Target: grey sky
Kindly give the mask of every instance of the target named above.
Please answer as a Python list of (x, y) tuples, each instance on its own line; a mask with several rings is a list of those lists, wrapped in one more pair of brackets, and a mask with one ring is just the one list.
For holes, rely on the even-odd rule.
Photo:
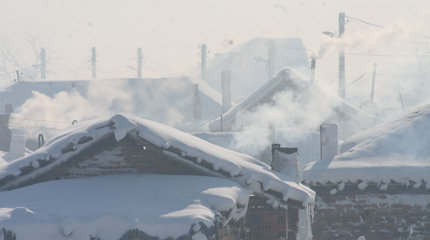
[[(380, 25), (387, 26), (400, 19), (406, 24), (411, 23), (411, 29), (424, 35), (430, 36), (430, 28), (422, 24), (430, 14), (430, 1), (424, 0), (407, 1), (403, 0), (310, 0), (296, 1), (262, 0), (221, 0), (211, 1), (201, 0), (161, 1), (137, 0), (116, 1), (110, 0), (77, 0), (73, 1), (33, 0), (0, 0), (0, 35), (11, 42), (15, 48), (21, 47), (22, 58), (30, 62), (35, 58), (25, 41), (31, 33), (38, 36), (41, 47), (46, 47), (49, 52), (57, 51), (51, 56), (59, 58), (51, 60), (51, 69), (57, 65), (57, 75), (50, 74), (47, 78), (90, 78), (88, 63), (91, 47), (97, 47), (100, 77), (133, 77), (135, 73), (125, 66), (135, 64), (136, 49), (142, 46), (144, 54), (154, 61), (167, 65), (179, 73), (198, 62), (198, 45), (206, 43), (210, 52), (209, 58), (219, 52), (224, 52), (241, 43), (255, 37), (281, 38), (300, 37), (308, 49), (317, 48), (323, 31), (336, 31), (338, 27), (338, 13), (344, 12), (349, 16)], [(335, 70), (331, 64), (321, 62), (322, 66)], [(147, 69), (149, 77), (158, 74)], [(417, 41), (423, 39), (412, 38)]]

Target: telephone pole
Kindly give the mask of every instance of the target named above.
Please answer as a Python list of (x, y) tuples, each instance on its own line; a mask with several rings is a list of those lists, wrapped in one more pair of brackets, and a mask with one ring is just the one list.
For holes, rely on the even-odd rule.
[(138, 74), (138, 79), (141, 79), (142, 77), (142, 61), (143, 57), (142, 52), (142, 48), (138, 48), (138, 70), (137, 68)]
[(92, 79), (96, 79), (96, 48), (94, 47), (92, 47), (92, 55), (91, 59), (92, 65)]
[(312, 84), (314, 84), (315, 80), (315, 73), (316, 63), (316, 59), (317, 58), (313, 57), (311, 59), (311, 67), (310, 82)]
[(268, 52), (268, 71), (269, 79), (274, 75), (274, 71), (275, 55), (275, 50), (276, 52), (274, 41), (273, 39), (270, 39), (268, 42), (267, 48)]
[(376, 69), (377, 65), (375, 62), (374, 65), (373, 74), (372, 81), (371, 96), (370, 101), (372, 101), (373, 103), (374, 95), (375, 83), (376, 73)]
[[(342, 97), (340, 98), (345, 99), (345, 55), (344, 49), (343, 47), (339, 53), (339, 97)], [(345, 30), (345, 14), (346, 13), (343, 12), (339, 13), (339, 37), (340, 39)]]
[(42, 79), (46, 79), (46, 50), (43, 48), (41, 48), (40, 59), (41, 57), (41, 66), (40, 64), (41, 77)]
[(207, 49), (206, 44), (203, 44), (201, 48), (201, 78), (205, 80), (206, 80), (206, 63), (207, 53)]

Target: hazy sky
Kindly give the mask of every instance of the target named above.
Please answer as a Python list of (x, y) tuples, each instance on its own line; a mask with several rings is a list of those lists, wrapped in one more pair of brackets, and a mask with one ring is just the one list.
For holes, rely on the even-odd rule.
[[(31, 34), (37, 37), (36, 47), (46, 47), (51, 59), (48, 65), (48, 78), (56, 79), (91, 78), (91, 73), (89, 69), (90, 47), (98, 47), (98, 77), (133, 77), (137, 74), (126, 66), (136, 66), (136, 53), (138, 47), (142, 47), (148, 65), (157, 63), (159, 68), (144, 68), (143, 76), (157, 76), (184, 71), (198, 62), (198, 45), (206, 43), (210, 52), (209, 58), (215, 54), (224, 52), (239, 44), (256, 37), (278, 38), (301, 37), (307, 49), (316, 49), (319, 45), (323, 31), (336, 31), (338, 27), (338, 14), (343, 11), (348, 16), (387, 27), (399, 19), (403, 21), (403, 30), (410, 27), (415, 33), (430, 36), (430, 28), (424, 24), (430, 13), (430, 0), (355, 0), (292, 0), (288, 1), (270, 0), (212, 0), (183, 0), (179, 1), (155, 0), (127, 0), (123, 1), (103, 0), (13, 0), (0, 0), (0, 36), (16, 50), (23, 62), (29, 66), (34, 63), (35, 55), (27, 41)], [(366, 30), (370, 25), (356, 23), (347, 25), (347, 29)], [(318, 66), (325, 66), (335, 71), (335, 66), (321, 61)], [(413, 41), (429, 42), (429, 39), (422, 39), (415, 37)], [(165, 65), (174, 70), (161, 66)]]

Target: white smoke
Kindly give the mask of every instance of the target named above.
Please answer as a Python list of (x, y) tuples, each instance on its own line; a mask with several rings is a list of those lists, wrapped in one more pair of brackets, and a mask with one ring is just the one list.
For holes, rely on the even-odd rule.
[(399, 19), (385, 27), (372, 27), (365, 30), (362, 30), (350, 33), (346, 31), (341, 37), (332, 37), (325, 35), (322, 36), (318, 47), (318, 57), (322, 58), (327, 54), (336, 54), (343, 50), (350, 52), (363, 53), (374, 53), (389, 49), (394, 46), (416, 34), (419, 33), (419, 29), (414, 29), (418, 26), (422, 26), (422, 22), (418, 20), (413, 21), (413, 24), (407, 20)]
[(244, 131), (239, 134), (236, 134), (231, 144), (231, 149), (237, 149), (241, 152), (245, 152), (255, 156), (262, 152), (277, 140), (281, 140), (276, 135), (276, 129), (296, 129), (301, 130), (292, 135), (287, 137), (289, 142), (300, 142), (309, 136), (308, 132), (313, 132), (318, 131), (320, 124), (330, 117), (333, 113), (334, 108), (339, 105), (339, 101), (326, 94), (322, 94), (316, 87), (310, 86), (304, 91), (300, 92), (300, 90), (290, 88), (284, 91), (279, 92), (273, 96), (272, 102), (260, 105), (255, 110), (239, 112), (236, 118), (235, 125), (236, 130), (242, 129)]
[(182, 123), (186, 116), (191, 115), (183, 109), (192, 109), (191, 102), (183, 98), (187, 93), (191, 93), (193, 89), (191, 83), (188, 87), (184, 82), (177, 79), (150, 80), (131, 83), (124, 79), (124, 81), (118, 80), (94, 81), (90, 83), (83, 93), (75, 90), (70, 92), (64, 91), (58, 92), (52, 97), (39, 92), (33, 91), (33, 96), (24, 103), (12, 117), (12, 122), (11, 127), (20, 128), (26, 128), (27, 136), (34, 137), (33, 134), (38, 128), (45, 136), (50, 137), (56, 134), (62, 129), (70, 125), (75, 120), (79, 122), (87, 120), (108, 117), (118, 113), (123, 113), (160, 122), (172, 126)]

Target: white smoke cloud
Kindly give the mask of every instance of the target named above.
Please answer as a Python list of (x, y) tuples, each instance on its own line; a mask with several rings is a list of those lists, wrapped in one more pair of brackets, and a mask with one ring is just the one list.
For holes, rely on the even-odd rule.
[[(276, 133), (276, 129), (301, 129), (299, 133), (289, 136), (289, 142), (300, 142), (309, 135), (305, 131), (318, 131), (319, 125), (333, 115), (334, 109), (339, 105), (339, 101), (326, 94), (322, 94), (320, 90), (312, 86), (304, 91), (290, 88), (284, 91), (279, 92), (272, 97), (273, 102), (260, 105), (255, 109), (250, 111), (239, 112), (236, 118), (235, 125), (236, 130), (244, 130), (240, 134), (236, 134), (231, 144), (231, 148), (256, 156), (273, 144), (277, 138)], [(255, 130), (259, 130), (257, 135)]]
[[(190, 114), (192, 107), (191, 103), (188, 98), (184, 99), (187, 94), (192, 97), (191, 93), (193, 90), (192, 85), (188, 86), (185, 82), (177, 79), (171, 79), (138, 81), (134, 82), (124, 79), (124, 81), (120, 80), (92, 81), (85, 90), (85, 92), (79, 92), (75, 90), (70, 92), (64, 91), (59, 92), (51, 97), (39, 92), (33, 91), (33, 96), (24, 103), (12, 116), (13, 120), (12, 127), (25, 127), (27, 130), (27, 135), (32, 135), (40, 126), (44, 126), (41, 132), (46, 136), (50, 137), (71, 124), (75, 120), (79, 122), (87, 120), (108, 117), (117, 113), (123, 113), (160, 122), (172, 126), (182, 123), (186, 119), (190, 118)], [(183, 109), (189, 109), (189, 112)], [(31, 121), (33, 119), (38, 121)]]
[(322, 58), (327, 54), (337, 54), (342, 50), (359, 53), (371, 53), (380, 52), (394, 46), (407, 39), (420, 33), (420, 27), (424, 23), (420, 20), (399, 19), (384, 27), (371, 27), (365, 30), (356, 31), (351, 33), (347, 31), (340, 37), (332, 37), (325, 35), (322, 36), (318, 47), (318, 57)]

